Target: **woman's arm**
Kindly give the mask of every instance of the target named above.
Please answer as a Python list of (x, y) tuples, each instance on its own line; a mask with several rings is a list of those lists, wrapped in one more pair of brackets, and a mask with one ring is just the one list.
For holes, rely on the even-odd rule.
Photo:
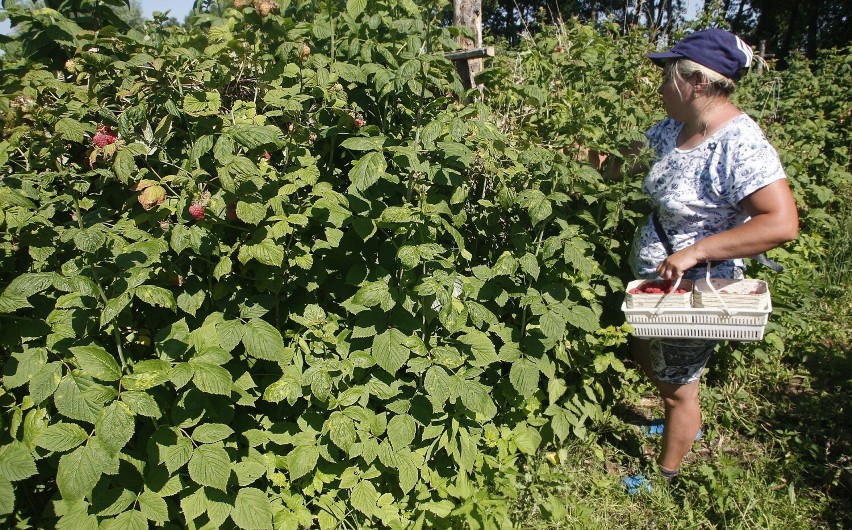
[(664, 279), (673, 279), (683, 275), (686, 270), (702, 262), (710, 260), (723, 260), (753, 256), (796, 238), (798, 231), (798, 212), (792, 193), (786, 180), (782, 179), (769, 184), (744, 198), (740, 204), (751, 218), (745, 223), (732, 229), (701, 239), (691, 246), (670, 255), (658, 266), (657, 273)]
[[(578, 160), (587, 162), (593, 167), (601, 173), (605, 180), (621, 181), (625, 176), (632, 177), (642, 172), (647, 169), (646, 165), (640, 162), (639, 155), (646, 144), (640, 141), (634, 141), (627, 147), (619, 150), (620, 156), (612, 156), (608, 153), (604, 153), (590, 148), (579, 147), (578, 152)], [(628, 163), (625, 169), (625, 163)]]

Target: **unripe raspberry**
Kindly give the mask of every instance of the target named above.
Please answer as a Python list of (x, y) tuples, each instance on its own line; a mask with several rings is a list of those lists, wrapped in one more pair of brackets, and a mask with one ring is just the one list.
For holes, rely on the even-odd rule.
[(300, 55), (300, 59), (303, 61), (307, 60), (310, 54), (311, 50), (311, 49), (307, 44), (303, 44)]
[(195, 202), (188, 207), (189, 214), (196, 220), (201, 221), (204, 217), (205, 213), (204, 206), (199, 203)]

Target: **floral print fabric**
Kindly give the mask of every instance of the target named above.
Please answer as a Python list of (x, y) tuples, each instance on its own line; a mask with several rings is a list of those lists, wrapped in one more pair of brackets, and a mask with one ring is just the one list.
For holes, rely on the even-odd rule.
[[(775, 181), (786, 178), (777, 153), (758, 126), (748, 115), (740, 114), (694, 148), (683, 150), (676, 147), (677, 138), (683, 124), (670, 118), (663, 119), (645, 133), (656, 155), (654, 163), (643, 183), (643, 189), (650, 197), (671, 245), (675, 251), (688, 247), (698, 240), (735, 227), (748, 220), (748, 214), (739, 206), (739, 202), (750, 194)], [(630, 260), (633, 271), (638, 278), (656, 278), (656, 266), (668, 255), (650, 219), (640, 228), (634, 240)], [(734, 277), (743, 266), (742, 260), (731, 260), (714, 267), (712, 275), (716, 277)], [(703, 278), (703, 271), (697, 271)]]

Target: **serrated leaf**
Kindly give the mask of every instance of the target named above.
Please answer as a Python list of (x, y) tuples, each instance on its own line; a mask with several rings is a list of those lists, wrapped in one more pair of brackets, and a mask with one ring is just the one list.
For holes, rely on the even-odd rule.
[(475, 359), (471, 364), (475, 366), (482, 367), (499, 361), (494, 344), (486, 333), (477, 330), (473, 330), (459, 337), (458, 341), (470, 346)]
[(199, 443), (213, 443), (222, 441), (234, 434), (234, 430), (229, 426), (219, 423), (206, 423), (200, 425), (195, 428), (192, 434), (192, 439)]
[(216, 91), (208, 92), (196, 92), (186, 94), (183, 101), (183, 110), (190, 115), (195, 116), (213, 115), (218, 114), (221, 103), (221, 95)]
[(193, 453), (193, 445), (190, 439), (178, 434), (173, 445), (159, 446), (160, 460), (166, 467), (170, 474), (174, 474), (184, 465), (188, 463)]
[(540, 434), (535, 429), (521, 423), (515, 430), (515, 434), (513, 440), (520, 451), (525, 454), (530, 455), (535, 454), (542, 440)]
[(96, 484), (102, 473), (101, 466), (101, 458), (96, 454), (100, 449), (95, 445), (91, 444), (76, 449), (72, 452), (61, 457), (59, 461), (56, 481), (63, 498), (67, 500), (73, 500), (80, 499), (89, 494)]
[(360, 191), (364, 191), (377, 182), (384, 174), (387, 168), (387, 163), (383, 154), (378, 151), (370, 151), (355, 162), (349, 172), (350, 179), (356, 190)]
[(60, 137), (65, 140), (73, 142), (84, 142), (86, 131), (86, 126), (80, 122), (71, 118), (65, 117), (57, 120), (55, 127), (55, 133)]
[(36, 445), (49, 451), (58, 452), (63, 452), (71, 450), (86, 441), (88, 434), (80, 426), (70, 423), (59, 422), (49, 426), (39, 434), (35, 441)]
[(99, 228), (91, 227), (78, 231), (75, 235), (73, 239), (76, 247), (80, 250), (86, 253), (95, 253), (99, 250), (102, 249), (106, 241), (106, 234)]
[(450, 380), (448, 375), (442, 367), (438, 366), (431, 366), (427, 371), (424, 381), (424, 387), (432, 400), (437, 403), (442, 404), (446, 402), (450, 396)]
[(346, 10), (350, 17), (354, 20), (363, 12), (367, 5), (367, 0), (347, 0), (346, 5)]
[(15, 500), (14, 489), (11, 483), (0, 475), (0, 515), (10, 514), (14, 509), (14, 502)]
[(229, 396), (233, 385), (233, 380), (230, 373), (225, 368), (208, 363), (200, 362), (191, 362), (193, 376), (192, 380), (198, 389), (209, 394), (215, 394)]
[(363, 137), (363, 136), (349, 137), (341, 143), (341, 147), (355, 151), (380, 151), (385, 143), (386, 139), (384, 136), (378, 136), (374, 137), (370, 136)]
[(153, 186), (147, 187), (137, 196), (137, 200), (146, 212), (164, 203), (167, 195), (166, 189), (159, 185), (155, 185)]
[[(259, 224), (266, 218), (268, 210), (267, 204), (260, 202), (250, 202), (238, 201), (236, 205), (235, 212), (238, 219), (244, 222), (255, 225)], [(275, 245), (274, 241), (268, 240), (274, 245)], [(246, 261), (240, 260), (244, 263)], [(280, 265), (280, 260), (278, 264)]]
[(54, 394), (54, 403), (59, 413), (71, 419), (93, 423), (96, 421), (98, 413), (102, 405), (96, 401), (88, 394), (84, 392), (92, 383), (84, 378), (79, 378), (72, 374), (67, 374), (61, 381)]
[(118, 515), (113, 519), (102, 522), (100, 526), (100, 530), (148, 530), (148, 524), (144, 515), (139, 510), (129, 510)]
[(229, 130), (229, 133), (237, 143), (249, 149), (255, 149), (263, 146), (280, 147), (283, 143), (283, 139), (279, 128), (271, 125), (234, 124)]
[(539, 378), (539, 370), (535, 363), (524, 358), (521, 358), (512, 363), (510, 371), (510, 381), (515, 389), (524, 397), (529, 397), (533, 395), (538, 388)]
[(387, 429), (390, 442), (395, 450), (406, 448), (413, 442), (416, 432), (416, 426), (414, 418), (407, 414), (395, 415), (389, 422)]
[(144, 491), (137, 497), (138, 506), (141, 513), (147, 520), (158, 522), (164, 522), (169, 521), (168, 506), (165, 500), (160, 496), (148, 491)]
[(592, 333), (600, 328), (600, 323), (598, 315), (590, 308), (580, 305), (576, 305), (567, 310), (564, 314), (568, 324), (587, 332)]
[(333, 443), (344, 451), (348, 453), (353, 445), (357, 440), (357, 435), (353, 419), (338, 411), (334, 411), (326, 422), (325, 426)]
[(34, 458), (29, 449), (21, 442), (14, 441), (7, 445), (0, 447), (0, 475), (10, 481), (16, 481), (25, 479), (36, 474), (37, 470)]
[(150, 285), (141, 285), (135, 289), (135, 295), (141, 300), (152, 306), (168, 308), (174, 310), (176, 309), (176, 304), (174, 296), (172, 292), (162, 287)]
[(410, 454), (405, 457), (398, 455), (397, 460), (398, 463), (397, 468), (399, 473), (400, 487), (404, 494), (413, 490), (417, 483), (419, 476), (418, 466), (413, 462)]
[(42, 367), (30, 380), (28, 385), (30, 396), (34, 404), (39, 404), (53, 394), (61, 381), (62, 375), (62, 363), (58, 362), (51, 362)]
[(94, 344), (89, 345), (73, 347), (69, 349), (74, 355), (78, 365), (85, 373), (94, 378), (106, 381), (115, 381), (121, 378), (121, 370), (115, 358), (101, 346)]
[(350, 502), (355, 509), (371, 517), (375, 510), (379, 495), (374, 485), (369, 480), (362, 480), (353, 488), (350, 494)]
[(360, 287), (353, 297), (353, 303), (367, 307), (373, 307), (379, 305), (384, 309), (387, 310), (393, 307), (393, 300), (387, 283), (383, 281), (376, 281), (366, 283)]
[(257, 318), (251, 320), (243, 326), (242, 342), (245, 347), (247, 354), (252, 357), (272, 361), (287, 361), (286, 349), (280, 332), (270, 324), (263, 320)]
[(188, 469), (191, 479), (199, 485), (206, 486), (225, 491), (231, 471), (230, 466), (230, 458), (224, 447), (220, 444), (210, 444), (199, 446), (193, 450), (192, 456), (189, 461)]
[(103, 328), (114, 319), (127, 307), (131, 300), (131, 293), (125, 292), (107, 301), (101, 314), (100, 323), (100, 327)]
[(126, 404), (130, 411), (134, 414), (154, 418), (159, 418), (162, 414), (160, 407), (154, 398), (149, 394), (143, 391), (134, 391), (126, 390), (121, 393), (121, 401)]
[(268, 238), (257, 244), (251, 245), (241, 245), (238, 254), (238, 260), (244, 264), (253, 259), (263, 264), (275, 267), (281, 267), (284, 259), (284, 248)]
[(373, 358), (379, 366), (392, 375), (395, 375), (400, 368), (407, 362), (411, 351), (405, 345), (405, 335), (398, 330), (391, 328), (376, 336), (373, 341), (371, 352)]
[(114, 401), (100, 412), (95, 426), (97, 435), (100, 439), (104, 446), (114, 454), (119, 452), (130, 440), (133, 436), (135, 431), (135, 421), (132, 413), (127, 406), (127, 405), (119, 401)]
[(242, 488), (238, 491), (231, 514), (231, 518), (238, 527), (245, 530), (272, 530), (272, 510), (270, 501), (266, 493), (256, 488), (247, 487), (249, 488)]
[(490, 396), (489, 389), (479, 382), (471, 380), (465, 380), (460, 392), (460, 396), (465, 407), (486, 419), (492, 419), (497, 412), (496, 406)]
[(319, 456), (319, 451), (317, 447), (313, 445), (296, 446), (286, 457), (287, 468), (290, 474), (290, 480), (294, 481), (315, 469)]

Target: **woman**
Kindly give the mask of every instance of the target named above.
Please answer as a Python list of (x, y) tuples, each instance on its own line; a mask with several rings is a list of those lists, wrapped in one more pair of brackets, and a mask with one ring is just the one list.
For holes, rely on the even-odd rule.
[[(751, 48), (733, 34), (716, 28), (690, 34), (667, 52), (647, 54), (650, 59), (663, 68), (664, 79), (659, 89), (668, 116), (645, 133), (656, 156), (642, 186), (652, 198), (654, 213), (636, 235), (630, 259), (636, 277), (672, 280), (681, 277), (696, 279), (706, 274), (705, 262), (713, 262), (712, 277), (739, 278), (743, 276), (743, 257), (754, 256), (797, 237), (799, 215), (777, 153), (753, 120), (735, 107), (729, 99), (736, 82), (752, 63)], [(683, 339), (635, 340), (631, 347), (639, 363), (660, 392), (665, 408), (661, 453), (657, 460), (661, 475), (669, 479), (677, 475), (682, 461), (700, 432), (699, 381), (716, 341)], [(644, 484), (644, 478), (632, 477), (624, 480), (633, 492)]]

